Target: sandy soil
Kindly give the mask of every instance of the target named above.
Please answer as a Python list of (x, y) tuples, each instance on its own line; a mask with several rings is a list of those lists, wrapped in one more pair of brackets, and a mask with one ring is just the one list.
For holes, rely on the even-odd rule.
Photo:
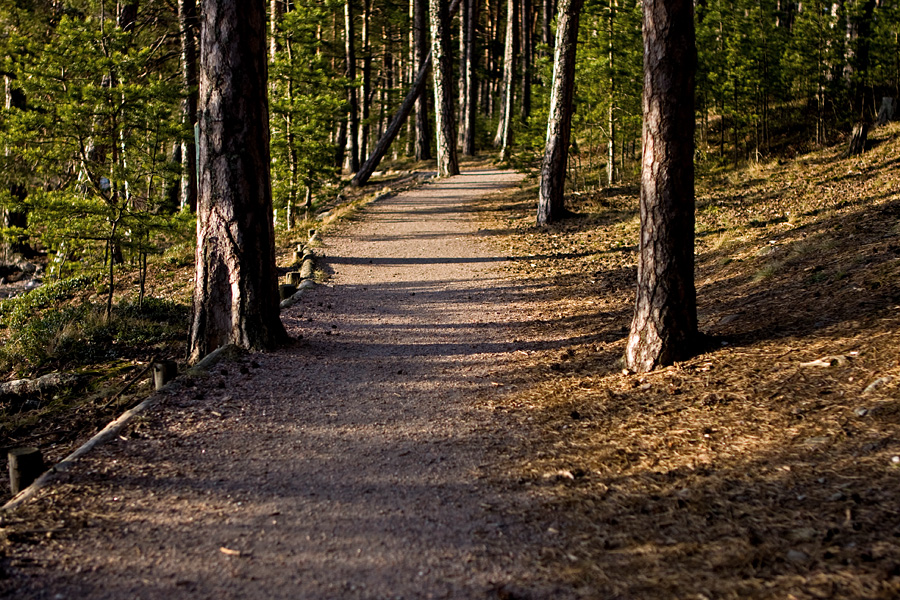
[(324, 263), (332, 278), (282, 315), (291, 334), (302, 338), (289, 348), (224, 364), (206, 379), (183, 382), (167, 393), (153, 413), (140, 418), (114, 442), (103, 445), (6, 523), (16, 533), (1, 589), (17, 598), (561, 598), (579, 595), (557, 583), (540, 562), (553, 545), (554, 524), (535, 520), (527, 497), (495, 487), (492, 471), (521, 436), (489, 408), (511, 388), (501, 377), (527, 350), (556, 348), (566, 341), (565, 327), (540, 335), (522, 320), (532, 293), (497, 268), (505, 261), (481, 239), (469, 210), (477, 199), (518, 181), (517, 174), (477, 170), (377, 202), (326, 242)]

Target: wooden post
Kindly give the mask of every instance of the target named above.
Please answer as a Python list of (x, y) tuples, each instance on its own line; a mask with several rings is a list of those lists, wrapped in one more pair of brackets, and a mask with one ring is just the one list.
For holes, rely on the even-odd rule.
[(290, 284), (280, 284), (279, 287), (279, 292), (281, 300), (287, 299), (291, 297), (296, 293), (297, 289), (296, 285)]
[(41, 452), (38, 448), (32, 447), (11, 449), (8, 453), (9, 472), (11, 491), (14, 496), (27, 487), (37, 479), (45, 469)]
[(177, 376), (177, 364), (173, 361), (169, 360), (165, 360), (154, 363), (153, 367), (154, 385), (156, 391), (160, 389)]

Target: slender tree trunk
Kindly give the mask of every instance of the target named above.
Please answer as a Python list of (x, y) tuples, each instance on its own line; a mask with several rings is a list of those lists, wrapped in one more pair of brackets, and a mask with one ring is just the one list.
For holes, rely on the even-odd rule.
[(362, 44), (363, 56), (361, 99), (361, 122), (358, 147), (358, 157), (365, 157), (367, 153), (367, 147), (370, 128), (369, 118), (371, 103), (371, 65), (372, 61), (370, 39), (371, 0), (363, 0)]
[(205, 0), (202, 13), (202, 39), (200, 63), (200, 178), (197, 229), (196, 273), (188, 357), (195, 362), (216, 348), (231, 343), (250, 349), (270, 348), (286, 339), (286, 333), (280, 320), (271, 197), (267, 84), (266, 16), (263, 1), (225, 0)]
[(542, 226), (557, 221), (565, 214), (564, 201), (565, 182), (571, 131), (572, 104), (575, 84), (574, 79), (579, 17), (584, 0), (561, 0), (555, 42), (553, 75), (545, 152), (542, 164), (537, 217), (537, 225)]
[[(418, 97), (423, 94), (426, 87), (428, 69), (431, 69), (432, 58), (429, 52), (411, 87), (411, 88), (392, 119), (383, 136), (378, 141), (369, 157), (351, 181), (352, 186), (360, 186), (365, 185), (389, 147), (399, 133), (404, 122), (408, 117)], [(460, 0), (454, 0), (449, 10), (448, 20), (454, 15), (460, 4)]]
[(435, 100), (438, 176), (445, 177), (459, 174), (459, 168), (456, 144), (456, 131), (452, 84), (452, 58), (450, 50), (450, 17), (446, 0), (429, 0), (430, 12), (433, 62), (433, 83)]
[[(409, 11), (408, 56), (406, 68), (403, 72), (406, 76), (403, 82), (408, 88), (412, 88), (418, 71), (416, 67), (416, 37), (417, 24), (415, 19), (416, 9), (421, 0), (409, 0)], [(406, 154), (409, 156), (416, 156), (416, 145), (417, 135), (416, 131), (417, 119), (408, 119), (407, 134), (408, 132)]]
[[(414, 15), (414, 30), (415, 56), (414, 71), (417, 75), (425, 63), (430, 51), (428, 41), (428, 0), (415, 0)], [(431, 151), (431, 129), (428, 114), (428, 94), (421, 93), (416, 102), (415, 139), (415, 160), (428, 160), (432, 158)]]
[(608, 28), (608, 39), (609, 83), (610, 87), (608, 115), (608, 137), (607, 176), (607, 185), (611, 187), (615, 181), (615, 121), (614, 108), (616, 96), (614, 58), (615, 60), (614, 47), (614, 30), (615, 8), (615, 0), (610, 0), (609, 5)]
[(513, 108), (515, 59), (516, 43), (516, 0), (507, 0), (507, 17), (506, 36), (504, 53), (503, 94), (497, 131), (494, 142), (495, 147), (500, 147), (501, 160), (508, 160), (511, 152), (512, 134), (512, 129), (511, 125)]
[(284, 0), (270, 0), (270, 21), (269, 44), (269, 58), (270, 62), (274, 62), (280, 49), (278, 41), (278, 25), (281, 21), (284, 13)]
[(468, 34), (468, 24), (470, 4), (469, 0), (462, 0), (459, 17), (459, 33), (458, 37), (459, 45), (458, 59), (459, 75), (457, 88), (458, 92), (458, 120), (459, 128), (457, 145), (461, 148), (463, 144), (465, 115), (467, 108), (466, 106), (468, 99), (466, 92), (467, 80), (468, 70), (467, 72), (468, 56), (470, 49), (470, 44), (467, 38)]
[(556, 14), (556, 0), (542, 0), (542, 44), (545, 45), (552, 53), (554, 45), (554, 38), (552, 30), (552, 22)]
[(692, 0), (645, 0), (643, 24), (644, 38), (643, 151), (641, 185), (641, 222), (637, 293), (634, 318), (626, 349), (625, 360), (627, 369), (643, 372), (687, 358), (696, 351), (698, 340), (694, 270), (694, 76), (696, 61)]
[(467, 48), (465, 64), (465, 88), (459, 93), (465, 97), (464, 110), (461, 114), (460, 137), (460, 144), (462, 152), (468, 156), (474, 156), (476, 151), (475, 147), (478, 86), (476, 71), (477, 62), (476, 42), (479, 0), (462, 0), (470, 4), (466, 22), (466, 32)]
[(522, 123), (526, 124), (531, 113), (532, 97), (532, 77), (534, 56), (533, 51), (533, 27), (532, 0), (521, 0), (520, 10), (521, 14), (521, 82), (520, 119)]
[(182, 83), (188, 92), (182, 102), (182, 121), (185, 137), (181, 145), (182, 172), (181, 183), (181, 207), (189, 209), (193, 214), (197, 208), (197, 158), (196, 135), (198, 91), (196, 32), (198, 26), (196, 4), (195, 0), (178, 0), (179, 23), (180, 29)]
[(359, 148), (358, 144), (359, 128), (359, 111), (358, 90), (356, 83), (355, 27), (353, 9), (353, 0), (345, 0), (344, 8), (345, 24), (345, 51), (346, 69), (345, 73), (349, 83), (347, 90), (349, 107), (348, 116), (348, 131), (347, 138), (349, 142), (349, 167), (351, 174), (359, 170)]

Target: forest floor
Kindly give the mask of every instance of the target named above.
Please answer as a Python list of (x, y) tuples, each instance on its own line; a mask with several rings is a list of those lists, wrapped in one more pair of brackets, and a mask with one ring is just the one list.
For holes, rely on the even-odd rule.
[[(637, 247), (637, 188), (629, 186), (573, 195), (569, 206), (577, 215), (550, 229), (534, 228), (535, 182), (481, 198), (491, 187), (466, 176), (373, 203), (325, 235), (326, 282), (284, 316), (300, 343), (280, 352), (247, 357), (201, 381), (185, 381), (113, 443), (86, 458), (77, 470), (3, 523), (6, 579), (0, 588), (23, 597), (173, 597), (736, 598), (896, 598), (900, 591), (900, 301), (900, 125), (875, 130), (869, 152), (847, 159), (838, 147), (697, 179), (697, 283), (701, 330), (715, 340), (715, 347), (689, 361), (644, 376), (623, 372), (620, 361), (631, 317)], [(442, 185), (461, 201), (452, 207), (429, 194)]]
[(494, 404), (494, 411), (517, 418), (522, 442), (498, 471), (498, 483), (542, 499), (535, 515), (558, 514), (559, 548), (569, 560), (557, 565), (568, 581), (595, 589), (602, 598), (895, 598), (900, 596), (900, 333), (900, 126), (878, 130), (866, 155), (847, 159), (838, 147), (719, 175), (698, 178), (696, 259), (700, 330), (714, 338), (717, 347), (691, 360), (645, 375), (626, 374), (620, 362), (632, 316), (638, 229), (637, 188), (625, 187), (576, 196), (569, 206), (577, 216), (545, 231), (534, 228), (534, 183), (510, 198), (496, 198), (482, 207), (483, 232), (501, 240), (512, 261), (505, 268), (544, 299), (525, 320), (533, 326), (574, 332), (555, 353), (525, 348), (516, 369), (496, 374), (498, 382), (515, 391)]

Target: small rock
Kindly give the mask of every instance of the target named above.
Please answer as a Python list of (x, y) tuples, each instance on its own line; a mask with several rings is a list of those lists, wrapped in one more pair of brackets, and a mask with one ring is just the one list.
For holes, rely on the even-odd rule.
[(789, 562), (799, 563), (808, 561), (809, 557), (806, 553), (796, 549), (792, 549), (787, 552), (786, 557)]
[(854, 414), (859, 417), (864, 417), (869, 414), (869, 409), (864, 407), (859, 407), (855, 409), (854, 410)]

